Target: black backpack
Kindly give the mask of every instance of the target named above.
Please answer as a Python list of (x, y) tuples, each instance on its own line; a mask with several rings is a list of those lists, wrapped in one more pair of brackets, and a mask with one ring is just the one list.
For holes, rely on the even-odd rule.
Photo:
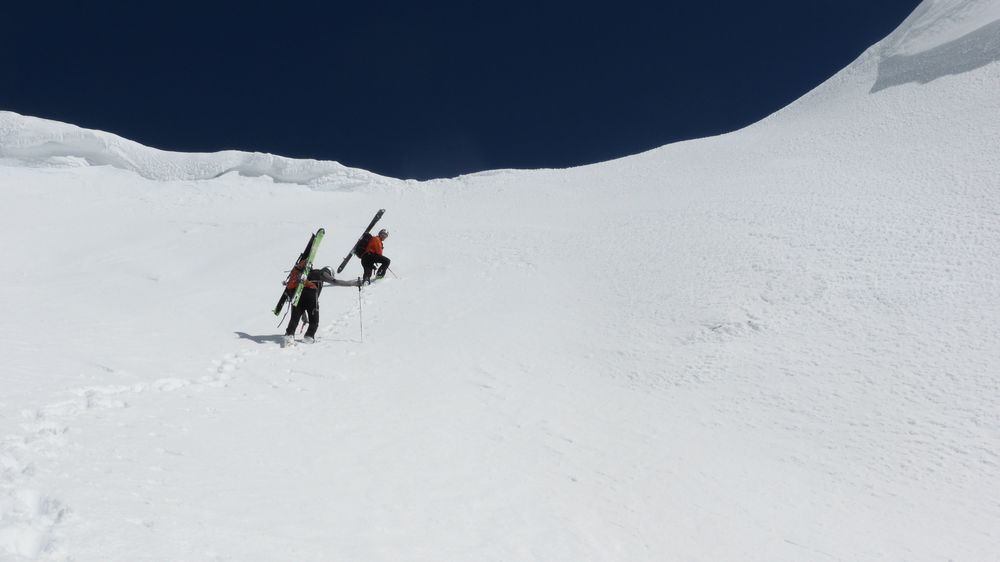
[(364, 256), (367, 252), (367, 247), (370, 241), (374, 236), (370, 233), (365, 232), (359, 239), (356, 243), (353, 250), (354, 255), (360, 258)]

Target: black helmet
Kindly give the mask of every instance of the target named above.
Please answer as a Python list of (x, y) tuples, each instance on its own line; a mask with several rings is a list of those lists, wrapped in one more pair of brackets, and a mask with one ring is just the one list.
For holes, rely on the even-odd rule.
[(384, 238), (388, 237), (389, 233), (386, 229), (381, 229), (378, 234), (378, 235), (380, 238)]

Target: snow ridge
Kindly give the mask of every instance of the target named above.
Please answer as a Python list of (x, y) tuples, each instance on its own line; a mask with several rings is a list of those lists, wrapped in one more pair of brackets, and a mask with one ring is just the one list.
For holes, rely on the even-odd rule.
[(362, 184), (385, 183), (389, 179), (370, 172), (344, 166), (334, 161), (289, 158), (262, 153), (251, 153), (230, 150), (213, 153), (182, 153), (158, 150), (107, 132), (84, 129), (73, 125), (22, 115), (7, 111), (0, 111), (0, 159), (12, 160), (23, 165), (48, 167), (109, 166), (134, 172), (145, 178), (160, 181), (207, 180), (234, 173), (249, 177), (267, 176), (277, 182), (348, 189)]
[(876, 48), (880, 57), (877, 80), (871, 89), (872, 93), (910, 82), (924, 84), (944, 76), (964, 73), (1000, 60), (1000, 2), (993, 0), (938, 0), (924, 2), (900, 27)]
[(925, 0), (891, 34), (878, 44), (878, 48), (884, 58), (898, 55), (911, 56), (937, 48), (945, 44), (955, 41), (988, 25), (1000, 18), (1000, 3), (996, 0)]

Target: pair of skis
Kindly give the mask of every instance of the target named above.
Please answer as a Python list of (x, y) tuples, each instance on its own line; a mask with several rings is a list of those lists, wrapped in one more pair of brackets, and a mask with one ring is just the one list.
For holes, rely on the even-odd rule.
[[(290, 300), (292, 307), (297, 306), (309, 274), (311, 272), (316, 254), (325, 234), (325, 230), (321, 228), (312, 235), (304, 250), (300, 255), (284, 283), (285, 287), (277, 304), (273, 311), (276, 316), (280, 314), (286, 302)], [(358, 240), (370, 231), (381, 218), (386, 209), (380, 209), (369, 224)], [(337, 273), (341, 273), (346, 266), (353, 254), (354, 245), (347, 255), (337, 269)], [(289, 283), (295, 277), (299, 278), (293, 291), (290, 295)]]
[[(306, 282), (311, 271), (316, 254), (325, 234), (325, 229), (321, 228), (312, 235), (305, 249), (300, 255), (284, 282), (285, 288), (276, 306), (273, 311), (276, 316), (280, 314), (286, 301), (290, 299), (292, 307), (297, 306)], [(298, 279), (290, 295), (289, 284), (294, 278)]]

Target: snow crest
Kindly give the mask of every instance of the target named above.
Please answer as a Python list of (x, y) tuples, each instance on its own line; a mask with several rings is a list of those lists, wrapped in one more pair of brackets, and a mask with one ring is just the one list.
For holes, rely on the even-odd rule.
[(871, 89), (872, 93), (899, 85), (914, 82), (924, 84), (944, 76), (964, 73), (1000, 60), (1000, 0), (925, 0), (898, 29), (881, 43), (878, 49), (880, 57), (877, 80)]
[(162, 181), (207, 180), (234, 173), (249, 177), (267, 176), (278, 182), (313, 186), (322, 185), (345, 189), (367, 184), (381, 182), (387, 179), (367, 171), (344, 166), (334, 161), (289, 158), (263, 153), (251, 153), (231, 150), (212, 153), (181, 153), (155, 149), (107, 132), (86, 129), (65, 123), (0, 111), (0, 160), (12, 160), (21, 165), (48, 167), (109, 166), (134, 172), (147, 179)]

